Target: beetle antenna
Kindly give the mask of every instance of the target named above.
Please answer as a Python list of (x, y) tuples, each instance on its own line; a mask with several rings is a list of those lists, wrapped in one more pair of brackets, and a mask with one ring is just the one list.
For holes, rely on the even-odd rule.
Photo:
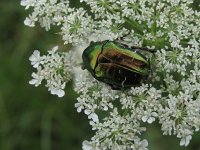
[(122, 82), (121, 84), (123, 89), (124, 88), (124, 84), (126, 81), (126, 75), (125, 78)]
[(132, 49), (136, 49), (145, 51), (153, 53), (157, 52), (156, 51), (155, 49), (151, 49), (143, 47), (131, 46)]

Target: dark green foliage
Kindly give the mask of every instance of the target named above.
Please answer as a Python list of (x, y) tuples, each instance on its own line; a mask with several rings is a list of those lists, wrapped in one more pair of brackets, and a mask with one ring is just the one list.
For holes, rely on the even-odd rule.
[[(53, 34), (57, 31), (49, 31), (53, 33), (47, 32), (39, 27), (33, 28), (26, 27), (23, 23), (27, 13), (18, 0), (14, 0), (10, 2), (5, 0), (0, 2), (0, 11), (1, 15), (0, 24), (0, 34), (1, 32), (0, 41), (0, 150), (64, 150), (68, 149), (71, 150), (80, 150), (84, 139), (88, 139), (93, 135), (90, 135), (90, 129), (87, 117), (82, 114), (78, 114), (74, 106), (77, 95), (72, 91), (72, 84), (69, 83), (67, 88), (65, 97), (61, 99), (54, 96), (49, 93), (44, 85), (36, 88), (28, 83), (31, 78), (31, 74), (34, 70), (30, 64), (29, 60), (28, 60), (34, 49), (44, 50), (51, 49), (54, 45), (58, 44), (62, 45), (59, 35)], [(46, 54), (46, 50), (41, 53)]]

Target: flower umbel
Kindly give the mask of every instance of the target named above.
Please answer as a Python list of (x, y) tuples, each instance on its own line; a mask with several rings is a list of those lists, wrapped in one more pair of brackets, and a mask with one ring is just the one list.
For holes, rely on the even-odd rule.
[(65, 88), (65, 84), (72, 78), (72, 67), (71, 63), (75, 62), (76, 61), (72, 61), (71, 56), (72, 58), (72, 52), (58, 52), (58, 46), (55, 46), (53, 49), (48, 51), (48, 55), (40, 56), (40, 52), (37, 50), (35, 50), (29, 59), (30, 60), (33, 67), (37, 69), (37, 72), (32, 73), (32, 75), (33, 79), (28, 83), (35, 85), (35, 86), (39, 86), (43, 80), (46, 80), (46, 87), (48, 87), (48, 90), (54, 95), (58, 95), (58, 97), (63, 97), (65, 93), (64, 88)]
[[(115, 150), (126, 150), (133, 149), (146, 150), (148, 145), (147, 140), (141, 138), (141, 134), (146, 130), (141, 124), (150, 124), (158, 120), (164, 135), (176, 135), (180, 140), (180, 146), (188, 146), (194, 132), (199, 131), (200, 125), (200, 20), (200, 12), (192, 8), (193, 0), (126, 0), (80, 0), (83, 7), (73, 7), (73, 1), (67, 0), (63, 1), (55, 0), (22, 0), (21, 5), (28, 9), (32, 9), (32, 13), (25, 19), (25, 24), (33, 28), (38, 23), (47, 30), (50, 30), (52, 26), (58, 26), (65, 44), (71, 43), (75, 48), (67, 52), (61, 52), (57, 51), (58, 47), (55, 47), (42, 57), (39, 51), (35, 50), (30, 58), (32, 66), (38, 70), (32, 74), (33, 79), (29, 83), (38, 87), (44, 79), (46, 82), (46, 86), (51, 93), (60, 97), (64, 96), (65, 92), (64, 90), (65, 86), (70, 79), (74, 81), (74, 90), (79, 94), (75, 106), (78, 112), (83, 111), (88, 117), (92, 130), (96, 131), (94, 136), (88, 141), (84, 141), (82, 148), (85, 150), (100, 150), (104, 149)], [(152, 48), (156, 50), (153, 56), (147, 56), (151, 62), (152, 71), (152, 75), (148, 82), (127, 90), (113, 90), (107, 85), (94, 79), (88, 71), (81, 69), (81, 55), (86, 46), (82, 45), (89, 45), (90, 41), (116, 40), (121, 38), (123, 43), (129, 46)]]

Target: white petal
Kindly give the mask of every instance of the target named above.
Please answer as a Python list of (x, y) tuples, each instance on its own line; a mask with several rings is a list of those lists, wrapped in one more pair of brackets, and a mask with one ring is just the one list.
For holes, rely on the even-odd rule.
[(148, 141), (144, 139), (144, 140), (141, 141), (141, 145), (144, 147), (147, 147), (148, 145)]
[(82, 145), (82, 149), (85, 150), (92, 150), (92, 145), (87, 141), (83, 141)]
[(108, 107), (106, 106), (102, 109), (105, 111), (109, 110), (108, 109)]
[(35, 26), (35, 21), (32, 21), (30, 18), (26, 17), (26, 20), (25, 18), (24, 23), (26, 26), (33, 27)]
[(146, 122), (148, 118), (147, 116), (143, 116), (142, 119), (143, 122)]
[(27, 1), (28, 0), (21, 0), (20, 5), (22, 6), (26, 6), (28, 4)]
[(64, 90), (60, 89), (58, 89), (57, 92), (56, 96), (57, 94), (58, 96), (59, 97), (63, 97), (65, 94)]
[(56, 93), (56, 89), (54, 88), (49, 88), (49, 89), (51, 93), (51, 94), (55, 95)]
[(39, 81), (35, 79), (33, 79), (29, 81), (29, 84), (34, 85)]
[(188, 146), (190, 142), (190, 141), (192, 138), (191, 134), (190, 136), (189, 134), (187, 137), (186, 135), (186, 139), (185, 146)]
[(38, 50), (35, 50), (31, 56), (29, 57), (29, 61), (30, 60), (32, 65), (33, 65), (34, 68), (38, 68), (39, 65), (41, 60), (40, 53)]
[(155, 121), (155, 118), (153, 117), (151, 117), (146, 121), (151, 124), (151, 123)]
[(77, 108), (77, 112), (79, 112), (79, 114), (82, 110), (82, 107), (81, 106)]
[(31, 56), (29, 58), (30, 61), (37, 61), (40, 57), (40, 52), (37, 50), (35, 50)]
[(84, 113), (87, 115), (89, 115), (91, 112), (91, 110), (87, 109), (85, 111), (84, 109)]
[(56, 95), (59, 97), (63, 97), (65, 94), (65, 92), (61, 89), (52, 88), (50, 89), (51, 93), (51, 94)]
[(89, 120), (90, 118), (95, 122), (99, 122), (99, 120), (97, 114), (93, 113), (92, 113), (88, 116)]
[(52, 49), (53, 52), (54, 50), (54, 52), (58, 50), (58, 46), (54, 46)]
[(180, 146), (186, 145), (185, 144), (185, 138), (182, 138), (180, 142)]

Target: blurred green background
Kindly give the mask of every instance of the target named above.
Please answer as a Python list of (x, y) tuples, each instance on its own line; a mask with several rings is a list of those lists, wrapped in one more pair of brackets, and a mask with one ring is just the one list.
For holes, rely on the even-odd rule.
[[(19, 0), (1, 0), (0, 3), (0, 79), (0, 150), (80, 150), (82, 141), (90, 138), (93, 134), (89, 125), (87, 117), (83, 113), (78, 114), (74, 106), (77, 95), (73, 92), (71, 84), (68, 84), (65, 97), (61, 99), (51, 95), (43, 85), (37, 88), (30, 85), (28, 83), (31, 78), (31, 73), (34, 71), (28, 59), (34, 49), (44, 50), (52, 48), (55, 45), (62, 45), (62, 39), (52, 31), (48, 32), (45, 31), (39, 27), (33, 28), (26, 27), (23, 22), (28, 13), (20, 4)], [(160, 126), (155, 124), (148, 127), (148, 132), (144, 135), (149, 141), (149, 150), (200, 150), (200, 133), (196, 133), (193, 137), (191, 144), (186, 148), (179, 146), (179, 140), (175, 137), (163, 136), (160, 130), (159, 131)], [(195, 1), (199, 4), (199, 0)], [(197, 5), (194, 6), (198, 9)]]

